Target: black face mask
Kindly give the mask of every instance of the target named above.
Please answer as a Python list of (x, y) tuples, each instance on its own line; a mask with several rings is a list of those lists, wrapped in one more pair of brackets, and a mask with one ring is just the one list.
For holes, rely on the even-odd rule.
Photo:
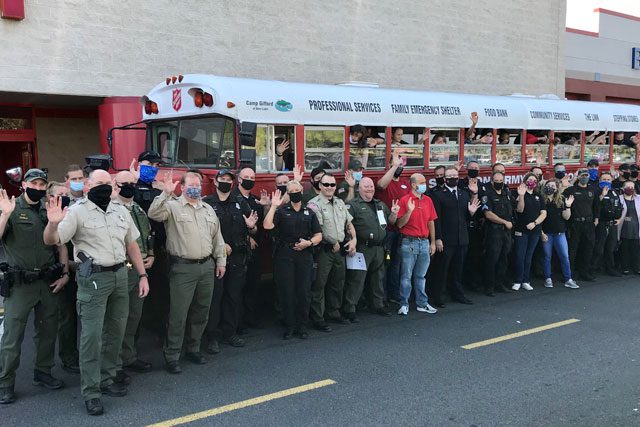
[(471, 178), (477, 178), (479, 174), (479, 171), (474, 169), (469, 169), (468, 172), (468, 177)]
[(498, 191), (501, 191), (504, 187), (504, 182), (499, 183), (493, 182), (495, 183), (492, 183), (494, 189)]
[(625, 179), (629, 179), (631, 175), (632, 174), (628, 171), (624, 171), (622, 174), (623, 178)]
[(300, 192), (295, 192), (293, 193), (288, 193), (289, 195), (290, 201), (293, 203), (298, 203), (302, 201), (302, 193)]
[(217, 183), (217, 187), (219, 191), (223, 193), (227, 193), (231, 191), (232, 185), (232, 183), (228, 182), (218, 181)]
[(563, 179), (565, 177), (566, 173), (566, 171), (564, 170), (559, 170), (555, 172), (555, 177), (558, 179)]
[(285, 185), (277, 185), (277, 190), (279, 190), (282, 196), (283, 195), (286, 193), (287, 186)]
[(311, 180), (311, 183), (313, 187), (317, 190), (320, 190), (320, 181)]
[(241, 184), (242, 188), (243, 188), (247, 190), (251, 190), (254, 186), (255, 185), (255, 181), (251, 180), (243, 179)]
[(120, 196), (124, 198), (129, 199), (133, 198), (135, 193), (135, 188), (134, 184), (126, 183), (122, 185), (118, 185), (119, 189), (120, 187), (120, 193), (119, 191)]
[(97, 186), (90, 189), (86, 197), (104, 211), (106, 211), (111, 199), (112, 189), (111, 185), (107, 184), (103, 184)]
[(447, 186), (453, 188), (457, 187), (459, 179), (457, 178), (446, 178), (445, 181)]
[(630, 173), (630, 177), (633, 178), (637, 178), (639, 173), (637, 172), (639, 171), (633, 171)]
[(31, 201), (36, 203), (40, 201), (46, 194), (46, 190), (39, 190), (32, 188), (26, 188), (26, 194), (27, 196)]
[(441, 186), (444, 185), (445, 181), (445, 178), (443, 177), (437, 177), (435, 178), (437, 186)]
[(68, 196), (61, 196), (61, 206), (64, 210), (64, 208), (69, 206), (71, 201), (70, 197)]
[(399, 178), (401, 175), (403, 171), (403, 167), (397, 167), (397, 168), (394, 173), (394, 178)]

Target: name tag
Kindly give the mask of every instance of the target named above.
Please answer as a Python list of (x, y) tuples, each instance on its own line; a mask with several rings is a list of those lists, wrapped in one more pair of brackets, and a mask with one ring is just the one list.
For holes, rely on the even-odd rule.
[(236, 209), (240, 210), (240, 206), (239, 203), (236, 202), (235, 207), (236, 205)]
[(382, 210), (377, 210), (377, 216), (380, 226), (385, 227), (387, 224), (384, 214), (384, 211)]

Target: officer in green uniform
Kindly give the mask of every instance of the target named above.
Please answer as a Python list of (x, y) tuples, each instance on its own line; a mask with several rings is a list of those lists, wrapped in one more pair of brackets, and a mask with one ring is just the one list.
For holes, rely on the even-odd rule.
[[(320, 181), (321, 194), (308, 202), (307, 207), (315, 212), (322, 229), (323, 240), (320, 246), (316, 278), (311, 288), (311, 306), (310, 315), (314, 328), (326, 332), (330, 332), (332, 328), (324, 322), (326, 320), (342, 324), (349, 324), (348, 320), (342, 317), (340, 311), (342, 304), (345, 273), (345, 253), (351, 255), (355, 253), (357, 241), (355, 230), (351, 223), (352, 217), (342, 200), (334, 196), (336, 188), (336, 181), (334, 175), (325, 172)], [(349, 242), (344, 242), (346, 235), (347, 230), (350, 238)], [(326, 311), (325, 308), (325, 286), (326, 288)]]
[[(144, 300), (138, 297), (138, 274), (129, 260), (126, 265), (128, 273), (129, 310), (118, 368), (115, 381), (128, 384), (130, 379), (123, 369), (142, 373), (151, 371), (152, 367), (151, 363), (138, 359), (136, 344), (136, 335), (142, 314)], [(114, 190), (117, 195), (111, 202), (123, 205), (130, 213), (134, 223), (140, 234), (137, 241), (143, 260), (145, 269), (149, 270), (154, 263), (153, 242), (153, 233), (147, 216), (141, 207), (133, 200), (136, 189), (136, 182), (135, 177), (130, 171), (121, 171), (114, 177), (115, 185)]]
[(54, 246), (44, 244), (42, 237), (47, 221), (44, 198), (46, 193), (47, 175), (40, 169), (29, 169), (25, 175), (22, 183), (23, 193), (18, 199), (8, 197), (5, 190), (0, 190), (0, 235), (6, 251), (6, 261), (1, 280), (0, 293), (4, 298), (4, 331), (0, 345), (0, 403), (5, 404), (15, 402), (14, 384), (20, 360), (21, 348), (26, 325), (30, 311), (34, 308), (36, 333), (34, 337), (36, 351), (33, 384), (43, 386), (50, 389), (58, 389), (64, 386), (62, 381), (51, 376), (51, 369), (54, 364), (55, 346), (57, 325), (58, 293), (68, 281), (68, 259), (66, 247), (62, 246), (58, 248), (60, 262), (65, 265), (56, 265), (56, 255)]
[(186, 358), (194, 364), (203, 364), (207, 361), (200, 351), (201, 339), (207, 323), (214, 290), (214, 278), (222, 279), (226, 270), (226, 257), (225, 244), (220, 228), (220, 222), (213, 208), (201, 200), (202, 180), (200, 175), (192, 172), (186, 172), (181, 179), (181, 194), (179, 198), (172, 195), (177, 185), (168, 173), (165, 177), (163, 194), (155, 198), (149, 209), (148, 214), (150, 219), (164, 222), (167, 235), (167, 249), (171, 263), (170, 278), (170, 306), (168, 332), (164, 350), (167, 372), (177, 374), (182, 372), (179, 361), (183, 345), (186, 349)]
[(88, 414), (99, 415), (103, 413), (101, 394), (117, 397), (124, 396), (128, 391), (122, 384), (114, 382), (125, 330), (129, 307), (128, 279), (125, 264), (128, 255), (139, 276), (139, 297), (144, 298), (148, 292), (148, 281), (139, 247), (136, 242), (140, 234), (126, 208), (120, 204), (110, 202), (113, 189), (111, 176), (105, 170), (95, 170), (89, 176), (87, 186), (89, 190), (86, 197), (67, 209), (62, 209), (60, 200), (50, 202), (47, 211), (49, 221), (44, 232), (45, 244), (65, 244), (70, 241), (74, 244), (74, 258), (79, 263), (76, 275), (78, 285), (77, 310), (81, 324), (80, 355), (81, 390)]
[(359, 159), (351, 159), (348, 165), (348, 169), (345, 173), (345, 180), (337, 187), (337, 196), (347, 203), (357, 197), (359, 184), (363, 177), (363, 173), (364, 167)]
[(386, 236), (386, 224), (394, 224), (397, 218), (396, 214), (399, 209), (398, 201), (393, 201), (392, 211), (381, 201), (374, 198), (375, 186), (371, 178), (363, 178), (360, 182), (357, 196), (347, 205), (349, 212), (353, 218), (352, 223), (356, 231), (357, 243), (356, 252), (363, 254), (366, 270), (347, 269), (344, 291), (344, 301), (342, 307), (343, 316), (353, 323), (357, 323), (356, 307), (367, 282), (367, 297), (369, 305), (375, 313), (386, 316), (390, 315), (389, 311), (384, 308), (384, 282), (385, 254), (383, 243)]

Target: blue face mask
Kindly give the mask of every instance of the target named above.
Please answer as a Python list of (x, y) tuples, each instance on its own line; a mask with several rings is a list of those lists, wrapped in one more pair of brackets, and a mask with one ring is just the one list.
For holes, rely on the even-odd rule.
[(70, 190), (74, 192), (82, 192), (84, 189), (85, 184), (84, 181), (79, 182), (71, 181), (69, 184)]
[(588, 170), (589, 178), (592, 181), (594, 181), (598, 179), (598, 169), (590, 169)]
[(422, 184), (419, 184), (417, 190), (419, 193), (423, 194), (427, 191), (427, 187), (426, 183)]
[(187, 187), (186, 186), (185, 191), (186, 196), (192, 199), (199, 199), (201, 196), (201, 187)]
[(147, 165), (142, 164), (141, 166), (140, 164), (140, 180), (148, 184), (152, 183), (154, 180), (158, 172), (158, 168), (153, 166)]
[(599, 183), (599, 187), (602, 189), (602, 188), (607, 187), (609, 189), (611, 189), (612, 185), (610, 182), (607, 182), (603, 181)]
[(358, 182), (362, 179), (363, 175), (363, 172), (359, 171), (361, 172), (353, 172), (352, 175), (356, 182)]

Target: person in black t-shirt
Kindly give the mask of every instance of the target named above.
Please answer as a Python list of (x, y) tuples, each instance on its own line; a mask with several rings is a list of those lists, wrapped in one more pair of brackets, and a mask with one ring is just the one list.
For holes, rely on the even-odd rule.
[(574, 201), (574, 196), (570, 195), (565, 199), (559, 191), (561, 184), (558, 179), (551, 179), (544, 185), (544, 198), (547, 215), (542, 227), (541, 239), (543, 243), (544, 256), (543, 269), (545, 280), (545, 287), (552, 288), (553, 286), (551, 267), (551, 258), (554, 251), (560, 260), (564, 283), (565, 287), (577, 290), (578, 286), (572, 278), (569, 259), (568, 248), (568, 243), (566, 237), (566, 221), (571, 217), (571, 206)]
[(527, 173), (524, 178), (524, 182), (520, 184), (516, 192), (515, 202), (515, 209), (517, 214), (517, 218), (514, 229), (515, 253), (515, 279), (512, 288), (515, 292), (521, 287), (527, 290), (533, 290), (529, 280), (533, 254), (540, 238), (540, 224), (546, 219), (546, 212), (544, 202), (539, 194), (535, 190), (538, 185), (538, 178), (532, 173)]
[(622, 217), (623, 219), (618, 226), (618, 233), (620, 240), (620, 253), (622, 270), (625, 275), (632, 271), (640, 275), (640, 197), (636, 192), (635, 187), (631, 181), (627, 181), (623, 186), (623, 195), (619, 198), (623, 204), (623, 208)]

